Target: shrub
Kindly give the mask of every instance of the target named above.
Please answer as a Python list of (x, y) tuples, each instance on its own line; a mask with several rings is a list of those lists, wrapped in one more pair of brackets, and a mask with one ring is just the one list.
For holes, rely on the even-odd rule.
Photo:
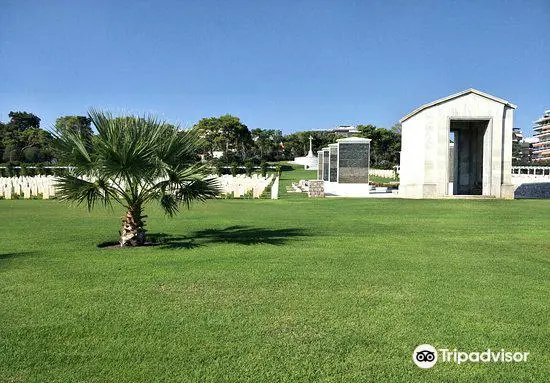
[(369, 184), (372, 185), (376, 187), (381, 187), (396, 188), (398, 187), (398, 183), (384, 182), (370, 181)]
[(45, 175), (45, 170), (43, 165), (41, 164), (37, 164), (35, 170), (35, 175)]
[(283, 171), (293, 171), (294, 169), (291, 165), (285, 164), (280, 164), (278, 165), (282, 172)]
[(67, 173), (66, 169), (57, 167), (53, 169), (53, 175), (56, 176), (62, 176), (67, 174), (68, 172)]
[(222, 176), (224, 173), (223, 165), (220, 162), (216, 162), (215, 166), (216, 172), (216, 173), (218, 176)]
[(231, 164), (231, 173), (233, 177), (236, 177), (238, 173), (238, 167), (237, 162), (236, 164), (235, 162)]
[(248, 199), (253, 199), (253, 190), (251, 190), (253, 189), (249, 190), (245, 193), (243, 195), (241, 198)]
[(248, 160), (245, 164), (246, 175), (249, 177), (251, 176), (254, 169), (254, 165), (253, 162), (249, 161)]
[(43, 170), (43, 175), (44, 175), (48, 176), (53, 175), (53, 170), (50, 168), (48, 168), (44, 167)]
[(30, 147), (23, 150), (23, 158), (25, 162), (29, 163), (33, 163), (37, 162), (41, 160), (41, 154), (39, 149), (35, 147)]
[(261, 173), (262, 177), (265, 177), (267, 173), (268, 164), (264, 161), (260, 164)]
[(13, 164), (9, 163), (8, 163), (5, 170), (6, 177), (13, 177), (15, 173)]

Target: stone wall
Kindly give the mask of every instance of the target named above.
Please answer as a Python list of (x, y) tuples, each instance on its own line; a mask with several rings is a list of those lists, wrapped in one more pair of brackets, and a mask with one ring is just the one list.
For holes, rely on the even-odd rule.
[(310, 180), (309, 183), (309, 187), (308, 196), (311, 197), (317, 198), (321, 198), (325, 197), (324, 188), (324, 181), (320, 180)]

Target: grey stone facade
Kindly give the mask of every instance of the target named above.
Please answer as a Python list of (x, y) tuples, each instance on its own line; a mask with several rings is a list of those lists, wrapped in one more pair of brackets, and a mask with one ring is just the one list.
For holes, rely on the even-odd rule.
[(369, 179), (368, 175), (370, 154), (370, 142), (339, 142), (338, 155), (338, 167), (339, 171), (338, 178), (338, 183), (353, 183), (355, 184), (368, 183)]

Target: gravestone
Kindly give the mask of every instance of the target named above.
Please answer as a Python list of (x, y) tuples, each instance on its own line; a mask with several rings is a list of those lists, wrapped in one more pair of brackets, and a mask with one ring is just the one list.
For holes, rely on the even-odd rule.
[(274, 181), (271, 190), (271, 199), (278, 199), (279, 183), (279, 176), (277, 176)]
[(368, 184), (369, 178), (370, 144), (370, 139), (354, 137), (337, 140), (338, 150), (338, 183), (345, 184)]
[(253, 198), (255, 199), (260, 198), (263, 192), (263, 187), (259, 186), (254, 186), (252, 190), (253, 190)]

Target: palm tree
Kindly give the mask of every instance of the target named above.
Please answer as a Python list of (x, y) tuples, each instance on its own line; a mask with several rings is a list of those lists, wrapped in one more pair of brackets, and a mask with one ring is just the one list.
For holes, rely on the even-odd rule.
[(169, 124), (161, 122), (152, 117), (114, 117), (108, 113), (91, 110), (89, 116), (98, 133), (91, 141), (76, 132), (69, 131), (57, 136), (60, 160), (75, 167), (71, 174), (62, 176), (57, 179), (58, 193), (62, 200), (75, 201), (79, 204), (85, 202), (90, 211), (98, 201), (109, 207), (114, 200), (126, 209), (126, 214), (123, 218), (120, 239), (120, 246), (137, 246), (145, 244), (145, 236), (143, 207), (151, 201), (158, 201), (167, 215), (172, 216), (178, 212), (181, 203), (189, 207), (191, 201), (215, 197), (218, 193), (218, 186), (215, 179), (204, 177), (204, 166), (199, 163), (196, 153), (201, 141), (195, 131), (181, 131)]

